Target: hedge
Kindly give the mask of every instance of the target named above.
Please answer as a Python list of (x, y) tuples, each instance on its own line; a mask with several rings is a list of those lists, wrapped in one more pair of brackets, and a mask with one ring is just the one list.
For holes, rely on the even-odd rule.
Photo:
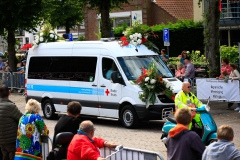
[[(169, 28), (170, 32), (170, 42), (169, 53), (170, 57), (175, 57), (179, 55), (184, 50), (192, 51), (193, 50), (198, 50), (202, 53), (204, 53), (204, 45), (203, 41), (204, 41), (203, 31), (203, 27), (202, 22), (195, 22), (191, 20), (180, 20), (176, 23), (172, 24), (173, 23), (164, 24), (160, 24), (152, 26), (142, 25), (141, 26), (146, 32), (155, 34), (155, 37), (151, 36), (148, 37), (148, 41), (149, 40), (155, 44), (160, 50), (164, 48), (164, 50), (168, 48), (164, 46), (163, 37), (163, 29), (165, 28)], [(114, 29), (114, 33), (115, 37), (121, 37), (123, 36), (123, 32), (128, 27), (125, 25), (115, 28)]]

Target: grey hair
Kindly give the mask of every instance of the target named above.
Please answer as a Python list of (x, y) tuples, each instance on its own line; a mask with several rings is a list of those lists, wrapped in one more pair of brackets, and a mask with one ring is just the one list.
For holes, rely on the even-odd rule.
[(80, 125), (79, 129), (86, 133), (90, 133), (90, 130), (91, 132), (94, 128), (94, 126), (92, 122), (90, 121), (83, 121)]

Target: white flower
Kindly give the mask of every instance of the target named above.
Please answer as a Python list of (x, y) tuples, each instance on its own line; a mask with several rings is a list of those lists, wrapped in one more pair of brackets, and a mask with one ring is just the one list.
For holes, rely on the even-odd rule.
[(54, 38), (54, 35), (52, 34), (50, 34), (50, 38)]
[(40, 36), (43, 36), (43, 33), (41, 31)]
[(38, 34), (35, 38), (35, 40), (38, 39), (39, 39), (39, 38)]
[(166, 88), (169, 88), (170, 87), (170, 83), (167, 83), (166, 86)]
[(150, 84), (155, 84), (156, 82), (156, 80), (155, 79), (151, 79)]
[(131, 38), (129, 39), (133, 39), (133, 35), (128, 36)]
[(137, 42), (139, 44), (141, 44), (142, 40), (140, 39), (138, 39)]
[(146, 77), (145, 80), (145, 82), (149, 81), (149, 77)]
[(138, 37), (141, 38), (142, 38), (142, 36), (139, 32)]
[(43, 37), (40, 37), (40, 42), (43, 42), (44, 38), (43, 40)]
[(55, 34), (55, 39), (57, 39), (57, 36)]
[(51, 29), (49, 33), (51, 34), (54, 34), (54, 31), (52, 30)]

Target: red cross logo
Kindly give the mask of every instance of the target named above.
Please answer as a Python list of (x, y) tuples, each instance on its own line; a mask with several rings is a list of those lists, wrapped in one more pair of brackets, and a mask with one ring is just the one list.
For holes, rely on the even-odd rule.
[(105, 92), (108, 97), (108, 94), (110, 94), (109, 90), (107, 89)]

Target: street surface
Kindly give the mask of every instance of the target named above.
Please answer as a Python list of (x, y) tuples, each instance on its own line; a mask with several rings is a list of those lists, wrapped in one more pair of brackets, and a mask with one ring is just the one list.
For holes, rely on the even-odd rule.
[[(139, 129), (127, 129), (122, 126), (118, 121), (113, 120), (93, 119), (89, 119), (92, 120), (96, 127), (95, 136), (98, 136), (104, 138), (109, 141), (114, 141), (119, 144), (121, 144), (126, 147), (135, 148), (152, 151), (154, 151), (162, 155), (166, 159), (167, 150), (163, 144), (160, 140), (161, 134), (161, 129), (164, 121), (155, 121), (143, 122)], [(240, 113), (230, 110), (226, 110), (227, 102), (210, 102), (211, 111), (210, 111), (217, 125), (219, 126), (223, 124), (227, 124), (233, 127), (235, 136), (233, 141), (236, 147), (240, 150)], [(16, 93), (10, 94), (10, 99), (16, 104), (22, 113), (26, 112), (25, 111), (25, 101), (24, 96)], [(58, 120), (47, 120), (44, 118), (46, 124), (50, 131), (50, 137), (53, 137), (54, 127)], [(232, 107), (235, 108), (236, 104)], [(40, 114), (43, 116), (42, 111)], [(84, 121), (87, 118), (83, 118)]]

